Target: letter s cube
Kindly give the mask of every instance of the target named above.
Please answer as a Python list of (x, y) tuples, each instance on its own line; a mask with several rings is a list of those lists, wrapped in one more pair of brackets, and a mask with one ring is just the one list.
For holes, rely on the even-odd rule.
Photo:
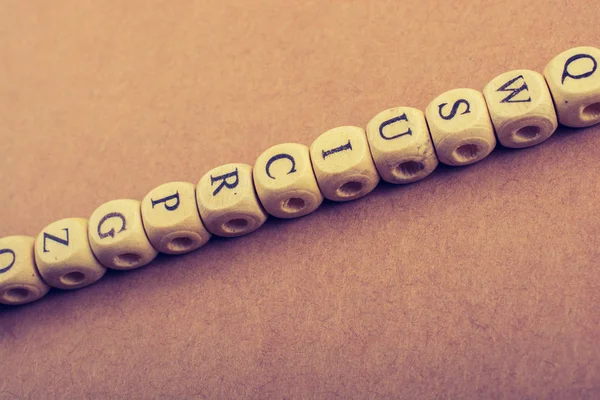
[(445, 164), (455, 166), (462, 166), (472, 164), (481, 160), (490, 154), (496, 145), (496, 139), (486, 103), (482, 93), (473, 89), (461, 88), (448, 91), (435, 98), (428, 106), (425, 113), (439, 161)]

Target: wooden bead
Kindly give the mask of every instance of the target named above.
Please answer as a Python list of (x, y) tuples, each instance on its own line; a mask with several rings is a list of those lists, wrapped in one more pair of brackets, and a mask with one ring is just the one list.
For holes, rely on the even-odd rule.
[(153, 247), (161, 252), (171, 254), (183, 254), (197, 249), (207, 243), (211, 236), (202, 223), (196, 203), (195, 185), (187, 182), (171, 182), (162, 185), (149, 192), (142, 201), (141, 206), (142, 219), (146, 233)]
[(51, 288), (43, 281), (38, 272), (34, 260), (34, 238), (25, 236), (11, 236), (0, 239), (0, 304), (16, 305), (30, 303), (44, 296)]
[(370, 152), (365, 130), (359, 127), (349, 126), (342, 126), (327, 131), (320, 135), (312, 144), (310, 148), (311, 160), (318, 184), (325, 198), (336, 201), (348, 201), (362, 197), (371, 192), (376, 186), (380, 179)]
[(438, 164), (438, 161), (423, 112), (415, 108), (403, 107), (398, 107), (379, 112), (368, 124), (366, 130), (372, 156), (378, 171), (382, 179), (388, 182), (396, 184), (404, 184), (414, 182), (424, 178), (434, 171)]
[(99, 261), (108, 268), (120, 270), (127, 270), (137, 268), (147, 264), (156, 257), (157, 252), (152, 246), (145, 233), (141, 216), (140, 201), (128, 199), (111, 200), (97, 208), (90, 217), (88, 228), (88, 237), (93, 252)]
[(559, 121), (563, 125), (571, 127), (585, 127), (600, 123), (600, 49), (592, 47), (577, 47), (566, 51), (553, 58), (545, 67), (544, 74), (553, 97)]
[(75, 289), (90, 285), (104, 276), (106, 268), (100, 264), (93, 254), (88, 239), (88, 220), (81, 218), (67, 218), (52, 223), (43, 229), (35, 241), (35, 258), (38, 270), (44, 281), (52, 287), (63, 289)]
[(490, 81), (485, 87), (483, 91), (494, 128), (499, 141), (503, 146), (513, 148), (520, 148), (532, 146), (540, 143), (549, 138), (557, 128), (557, 119), (551, 95), (543, 76), (537, 72), (529, 70), (516, 70), (501, 74)]
[(473, 89), (460, 88), (445, 92), (433, 100), (426, 109), (426, 117), (439, 161), (447, 165), (460, 166), (472, 164), (486, 157), (496, 147), (496, 139), (486, 104), (482, 93)]
[(258, 157), (253, 170), (254, 182), (258, 196), (263, 206), (268, 213), (280, 218), (294, 218), (306, 215), (318, 208), (324, 199), (320, 191), (313, 171), (308, 147), (301, 144), (286, 143), (274, 146), (265, 151)]
[(236, 237), (250, 233), (262, 226), (268, 217), (258, 199), (254, 187), (252, 175), (252, 169), (250, 165), (237, 163), (224, 165), (213, 169), (204, 175), (200, 180), (196, 189), (196, 198), (201, 217), (208, 231), (216, 235), (227, 237)]

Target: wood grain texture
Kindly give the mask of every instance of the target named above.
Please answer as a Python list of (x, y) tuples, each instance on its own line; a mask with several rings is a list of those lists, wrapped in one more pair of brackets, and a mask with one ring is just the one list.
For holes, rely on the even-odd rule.
[[(499, 147), (481, 162), (462, 168), (439, 167), (430, 176), (414, 184), (398, 186), (383, 183), (361, 200), (340, 204), (327, 201), (310, 216), (287, 221), (271, 219), (253, 234), (234, 239), (214, 238), (198, 251), (180, 256), (160, 255), (146, 267), (127, 272), (109, 271), (98, 283), (77, 291), (53, 291), (32, 305), (0, 309), (0, 399), (105, 399), (300, 398), (509, 399), (513, 398), (592, 399), (600, 398), (600, 271), (600, 222), (598, 218), (600, 126), (576, 130), (561, 127), (545, 143), (519, 151)], [(274, 0), (136, 1), (40, 1), (3, 0), (0, 6), (0, 235), (37, 235), (48, 223), (70, 216), (88, 217), (98, 205), (115, 198), (141, 199), (153, 188), (170, 181), (195, 182), (211, 168), (235, 161), (252, 165), (265, 148), (284, 142), (309, 144), (322, 132), (343, 124), (363, 127), (379, 111), (402, 104), (423, 110), (436, 95), (457, 87), (481, 88), (499, 73), (517, 69), (540, 71), (556, 54), (578, 45), (600, 46), (596, 1), (531, 0), (467, 1), (452, 6), (441, 0), (308, 1), (287, 4)]]

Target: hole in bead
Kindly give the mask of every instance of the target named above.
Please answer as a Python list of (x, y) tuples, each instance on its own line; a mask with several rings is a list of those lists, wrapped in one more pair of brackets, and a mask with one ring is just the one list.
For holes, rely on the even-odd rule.
[(288, 213), (295, 213), (299, 212), (304, 209), (306, 205), (305, 201), (301, 198), (294, 198), (294, 197), (283, 201), (282, 206), (282, 210)]
[(137, 254), (133, 253), (123, 253), (125, 254), (118, 255), (113, 259), (114, 264), (118, 267), (124, 268), (128, 268), (132, 267), (136, 265), (140, 262), (141, 258), (141, 256)]
[(73, 271), (66, 274), (61, 277), (60, 280), (63, 284), (70, 286), (75, 285), (77, 285), (81, 283), (85, 280), (86, 276), (81, 272), (77, 271)]
[(222, 226), (223, 231), (230, 234), (234, 234), (242, 232), (248, 228), (249, 224), (248, 220), (247, 220), (243, 218), (234, 218), (224, 223)]
[(177, 237), (173, 239), (167, 244), (167, 248), (171, 251), (176, 252), (182, 252), (186, 251), (190, 249), (195, 245), (195, 241), (191, 238), (187, 236), (180, 236), (182, 237)]
[(413, 178), (421, 172), (425, 167), (423, 163), (415, 161), (408, 161), (398, 164), (394, 169), (394, 175), (400, 178), (409, 179)]
[(3, 296), (5, 300), (16, 303), (21, 302), (25, 300), (29, 297), (30, 293), (27, 289), (23, 288), (13, 288), (5, 292), (4, 296)]
[(589, 105), (583, 109), (582, 113), (583, 117), (586, 121), (591, 121), (595, 120), (600, 119), (600, 103), (594, 103), (590, 105)]
[(516, 131), (516, 136), (521, 139), (524, 140), (531, 140), (537, 137), (540, 133), (540, 128), (536, 126), (527, 126), (522, 128), (521, 128)]
[(479, 147), (475, 144), (466, 144), (457, 148), (454, 152), (454, 157), (457, 161), (462, 162), (467, 162), (475, 160), (478, 156), (479, 152)]
[(363, 184), (361, 182), (353, 181), (349, 181), (340, 186), (337, 190), (337, 195), (342, 198), (347, 197), (351, 197), (357, 195), (361, 192), (363, 188)]

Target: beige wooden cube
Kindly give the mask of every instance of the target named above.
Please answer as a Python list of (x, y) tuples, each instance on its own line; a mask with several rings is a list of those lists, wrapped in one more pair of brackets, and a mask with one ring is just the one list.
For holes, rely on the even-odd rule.
[(170, 182), (159, 186), (148, 193), (142, 201), (141, 206), (142, 219), (146, 233), (153, 247), (161, 252), (171, 254), (181, 254), (193, 251), (206, 244), (209, 240), (211, 235), (204, 226), (201, 220), (196, 201), (195, 185), (188, 182)]
[(336, 201), (348, 201), (362, 197), (371, 192), (377, 185), (380, 179), (370, 152), (365, 130), (359, 127), (349, 126), (342, 126), (327, 131), (320, 135), (312, 144), (310, 148), (311, 159), (319, 187), (325, 198)]
[(580, 128), (600, 123), (600, 49), (593, 47), (585, 46), (573, 48), (563, 52), (552, 59), (545, 67), (544, 74), (554, 100), (559, 122), (566, 126)]
[(138, 268), (151, 262), (156, 256), (157, 252), (152, 246), (144, 230), (141, 216), (140, 201), (129, 199), (111, 200), (98, 207), (91, 215), (88, 225), (88, 238), (93, 252), (99, 261), (105, 266), (112, 269), (123, 270)]
[(259, 201), (255, 191), (252, 174), (252, 166), (245, 164), (236, 163), (223, 165), (208, 172), (201, 178), (196, 188), (196, 198), (201, 217), (208, 231), (216, 235), (227, 237), (235, 237), (250, 233), (262, 226), (267, 219), (267, 215)]
[(494, 128), (498, 139), (503, 146), (513, 148), (521, 148), (536, 145), (548, 139), (556, 130), (558, 123), (551, 95), (543, 76), (537, 72), (529, 70), (516, 70), (504, 73), (491, 80), (485, 87), (483, 91)]
[(408, 107), (397, 107), (382, 111), (373, 118), (367, 125), (367, 136), (373, 160), (382, 179), (388, 182), (396, 184), (405, 184), (414, 182), (424, 178), (434, 171), (438, 164), (438, 161), (423, 112), (417, 109)]
[(268, 149), (258, 157), (253, 170), (254, 182), (259, 199), (265, 209), (269, 214), (281, 218), (295, 218), (309, 214), (319, 207), (323, 200), (323, 196), (320, 192), (312, 166), (308, 147), (302, 144), (287, 143), (274, 146)]
[(63, 289), (75, 289), (90, 285), (103, 277), (107, 269), (95, 258), (91, 249), (88, 238), (88, 220), (81, 218), (67, 218), (52, 223), (45, 227), (37, 237), (35, 243), (35, 259), (39, 273), (47, 284), (53, 287)]
[(428, 106), (425, 113), (439, 161), (445, 164), (455, 166), (462, 166), (472, 164), (481, 160), (491, 153), (496, 145), (496, 140), (485, 100), (481, 92), (473, 89), (462, 88), (448, 91), (435, 98)]
[(50, 288), (42, 279), (37, 270), (34, 259), (34, 238), (26, 236), (12, 236), (0, 238), (0, 303), (10, 305), (16, 305), (30, 303), (46, 295)]

